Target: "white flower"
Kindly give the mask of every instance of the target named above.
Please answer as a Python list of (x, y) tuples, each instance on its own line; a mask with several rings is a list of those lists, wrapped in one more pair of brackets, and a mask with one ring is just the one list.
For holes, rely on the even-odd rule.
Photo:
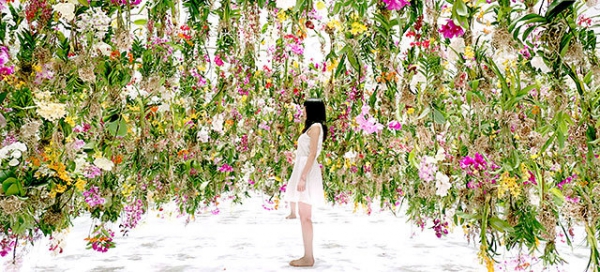
[(99, 157), (101, 158), (96, 158), (94, 161), (94, 165), (95, 165), (99, 168), (106, 171), (111, 171), (114, 166), (114, 163), (110, 160), (103, 157)]
[(545, 63), (542, 57), (535, 55), (531, 60), (531, 65), (535, 68), (541, 69), (542, 73), (547, 73), (551, 71), (551, 70)]
[(411, 89), (415, 89), (422, 84), (424, 84), (427, 82), (427, 78), (421, 73), (419, 72), (413, 76), (411, 81), (410, 84)]
[(436, 191), (436, 195), (441, 196), (443, 197), (447, 195), (448, 190), (451, 188), (451, 184), (449, 181), (449, 177), (441, 172), (437, 172), (435, 177), (437, 190)]
[(286, 10), (290, 8), (295, 7), (296, 3), (296, 0), (277, 0), (276, 3), (277, 8), (281, 9)]
[(86, 155), (79, 154), (75, 160), (74, 161), (76, 165), (75, 168), (74, 173), (79, 174), (83, 174), (83, 170), (87, 168), (88, 168), (89, 164), (86, 159)]
[(349, 151), (344, 154), (344, 158), (352, 160), (356, 158), (357, 157), (357, 153), (352, 150)]
[(212, 124), (212, 128), (213, 130), (218, 132), (221, 133), (223, 132), (223, 128), (224, 118), (222, 114), (217, 114), (213, 119)]
[(463, 54), (466, 46), (463, 38), (454, 38), (456, 39), (452, 39), (452, 41), (448, 50), (448, 60), (449, 62), (453, 62), (457, 60), (459, 55), (459, 54)]
[(9, 166), (13, 166), (13, 167), (18, 165), (19, 164), (19, 160), (13, 158), (10, 162), (9, 160)]
[(196, 135), (198, 141), (205, 143), (208, 142), (210, 137), (209, 136), (208, 130), (204, 127), (199, 131), (198, 130), (197, 137)]
[(446, 156), (445, 155), (445, 150), (442, 148), (440, 148), (437, 152), (435, 158), (436, 162), (444, 161)]
[(430, 165), (432, 164), (436, 164), (437, 162), (437, 161), (434, 157), (428, 156), (424, 156), (424, 161), (425, 163)]
[(596, 0), (587, 0), (586, 5), (591, 8), (591, 7), (595, 7), (598, 3), (600, 1)]
[(100, 51), (101, 54), (105, 56), (110, 56), (112, 51), (112, 49), (110, 45), (103, 42), (98, 42), (93, 45), (93, 52)]
[(66, 106), (65, 104), (50, 102), (48, 103), (37, 103), (38, 108), (36, 110), (39, 115), (43, 118), (47, 120), (52, 122), (60, 119), (66, 116)]
[(517, 55), (515, 51), (511, 49), (511, 50), (506, 49), (508, 50), (499, 50), (494, 54), (493, 59), (498, 68), (501, 72), (504, 72), (507, 66), (507, 64), (510, 68), (510, 64), (515, 64), (517, 60)]
[(74, 14), (75, 9), (75, 5), (72, 3), (58, 3), (60, 4), (53, 5), (53, 10), (61, 15), (61, 18), (66, 20), (68, 21), (72, 21), (75, 17), (75, 12)]

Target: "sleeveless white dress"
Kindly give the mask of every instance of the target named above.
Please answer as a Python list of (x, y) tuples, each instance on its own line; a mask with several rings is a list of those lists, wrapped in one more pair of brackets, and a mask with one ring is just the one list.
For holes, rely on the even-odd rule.
[(307, 162), (310, 148), (310, 137), (305, 132), (299, 137), (297, 146), (296, 159), (293, 170), (287, 184), (284, 200), (290, 202), (302, 202), (313, 206), (323, 205), (325, 202), (322, 173), (320, 166), (316, 158), (318, 158), (322, 150), (323, 138), (323, 129), (321, 124), (317, 123), (311, 126), (311, 128), (315, 127), (320, 130), (316, 156), (316, 157), (311, 169), (306, 179), (306, 189), (302, 192), (297, 191), (297, 186), (305, 166)]

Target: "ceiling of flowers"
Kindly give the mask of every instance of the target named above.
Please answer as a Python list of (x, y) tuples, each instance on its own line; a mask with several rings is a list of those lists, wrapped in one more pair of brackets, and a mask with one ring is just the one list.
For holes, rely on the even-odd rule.
[(600, 266), (597, 233), (600, 228), (599, 144), (600, 132), (600, 55), (597, 49), (598, 1), (474, 0), (371, 0), (325, 1), (303, 0), (154, 0), (68, 1), (44, 0), (22, 1), (0, 0), (0, 131), (3, 140), (0, 147), (0, 229), (3, 233), (0, 251), (4, 257), (20, 241), (64, 231), (74, 217), (89, 213), (100, 222), (87, 239), (91, 248), (102, 252), (114, 246), (111, 238), (115, 231), (101, 222), (121, 222), (121, 228), (133, 229), (148, 208), (175, 201), (182, 214), (219, 213), (219, 201), (225, 197), (240, 203), (255, 190), (267, 196), (265, 208), (278, 208), (280, 195), (293, 166), (296, 140), (302, 128), (302, 102), (309, 97), (321, 97), (327, 104), (329, 133), (321, 158), (327, 196), (332, 204), (353, 204), (357, 210), (387, 209), (406, 212), (413, 223), (434, 228), (439, 238), (447, 233), (448, 225), (462, 226), (480, 244), (480, 259), (492, 271), (500, 248), (526, 248), (550, 264), (562, 261), (554, 246), (556, 237), (579, 225), (587, 229), (591, 269)]

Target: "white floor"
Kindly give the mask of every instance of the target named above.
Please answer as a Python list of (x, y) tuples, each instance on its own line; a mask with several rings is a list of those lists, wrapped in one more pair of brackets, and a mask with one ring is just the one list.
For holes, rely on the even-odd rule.
[[(66, 239), (67, 244), (62, 254), (55, 256), (48, 254), (48, 241), (42, 240), (25, 255), (18, 271), (219, 271), (299, 271), (304, 270), (327, 271), (487, 271), (477, 260), (477, 248), (468, 244), (460, 227), (446, 237), (438, 239), (432, 230), (426, 228), (424, 232), (408, 223), (403, 216), (396, 217), (389, 213), (374, 213), (370, 217), (361, 212), (353, 214), (351, 207), (327, 207), (319, 209), (315, 219), (315, 245), (316, 263), (313, 269), (288, 267), (288, 261), (301, 255), (303, 251), (299, 221), (283, 219), (287, 210), (267, 211), (262, 208), (262, 198), (247, 200), (242, 206), (222, 204), (220, 215), (209, 214), (198, 216), (195, 221), (185, 226), (185, 218), (171, 215), (166, 210), (162, 212), (153, 211), (145, 217), (144, 222), (125, 237), (116, 231), (116, 248), (102, 254), (85, 248), (85, 242), (91, 223), (89, 218), (78, 218)], [(545, 271), (583, 271), (587, 263), (587, 250), (583, 245), (584, 234), (578, 229), (576, 236), (578, 245), (573, 251), (562, 242), (559, 246), (562, 256), (571, 263)], [(542, 271), (540, 262), (526, 271)], [(5, 266), (1, 270), (7, 271), (9, 267)], [(9, 259), (5, 257), (1, 260), (5, 262)], [(508, 272), (515, 270), (509, 266)]]

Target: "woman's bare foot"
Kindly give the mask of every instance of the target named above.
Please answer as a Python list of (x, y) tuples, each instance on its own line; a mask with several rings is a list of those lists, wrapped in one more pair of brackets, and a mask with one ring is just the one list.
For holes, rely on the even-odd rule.
[(302, 258), (295, 260), (294, 260), (290, 262), (290, 266), (299, 267), (312, 267), (314, 264), (314, 258), (310, 258), (302, 257)]
[(286, 219), (296, 219), (296, 215), (295, 214), (291, 214), (287, 216)]

